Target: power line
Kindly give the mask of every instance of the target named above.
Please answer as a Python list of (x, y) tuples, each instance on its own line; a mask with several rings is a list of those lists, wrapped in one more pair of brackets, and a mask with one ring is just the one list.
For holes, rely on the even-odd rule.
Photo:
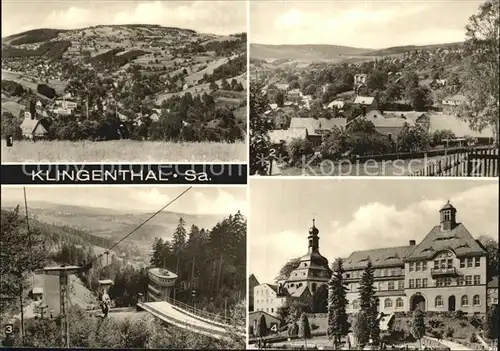
[[(192, 185), (190, 187), (186, 189), (177, 196), (172, 200), (156, 212), (134, 229), (117, 242), (108, 249), (105, 251), (109, 252), (110, 251), (139, 229), (156, 216), (181, 197), (190, 190), (192, 189)], [(86, 265), (87, 266), (91, 265), (91, 264), (104, 255), (104, 253), (96, 257), (96, 258)]]

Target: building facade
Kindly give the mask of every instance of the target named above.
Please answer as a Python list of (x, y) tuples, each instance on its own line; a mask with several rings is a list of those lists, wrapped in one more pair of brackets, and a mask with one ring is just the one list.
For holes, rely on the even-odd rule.
[(177, 275), (165, 269), (161, 268), (153, 268), (148, 271), (148, 285), (147, 300), (152, 302), (157, 301), (164, 301), (171, 297), (174, 288)]
[(415, 240), (411, 240), (407, 246), (353, 252), (344, 262), (345, 278), (348, 284), (348, 313), (356, 312), (359, 308), (359, 281), (368, 262), (371, 261), (374, 268), (374, 278), (379, 311), (385, 313), (413, 311), (417, 308), (428, 311), (439, 312), (461, 310), (467, 313), (485, 313), (487, 304), (486, 251), (476, 241), (463, 224), (456, 221), (456, 209), (448, 202), (439, 212), (440, 224), (433, 227), (418, 245)]
[(254, 288), (260, 284), (254, 274), (251, 274), (249, 278), (248, 284), (249, 294), (249, 312), (255, 311), (254, 310)]
[(278, 308), (286, 306), (287, 300), (287, 296), (278, 296), (278, 287), (275, 285), (264, 283), (265, 284), (260, 284), (254, 287), (253, 299), (254, 299), (253, 305), (253, 309), (256, 313), (258, 311), (265, 312), (273, 316), (277, 316), (277, 312)]

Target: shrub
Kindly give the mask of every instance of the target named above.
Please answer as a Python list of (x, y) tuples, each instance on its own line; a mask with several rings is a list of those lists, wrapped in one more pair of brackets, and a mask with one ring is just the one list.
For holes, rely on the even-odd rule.
[(301, 162), (303, 157), (307, 157), (314, 154), (313, 144), (309, 141), (304, 139), (297, 139), (292, 140), (288, 146), (288, 153), (291, 163), (295, 165)]
[(461, 310), (456, 310), (455, 313), (455, 318), (459, 319), (463, 319), (465, 315), (465, 313)]
[(447, 337), (453, 337), (455, 330), (451, 327), (447, 327), (445, 331), (446, 338)]
[(478, 340), (475, 333), (472, 333), (470, 337), (470, 343), (474, 343), (478, 342)]

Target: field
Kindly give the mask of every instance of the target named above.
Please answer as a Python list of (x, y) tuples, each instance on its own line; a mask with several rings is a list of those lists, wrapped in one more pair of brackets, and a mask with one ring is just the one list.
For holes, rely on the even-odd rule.
[(99, 142), (83, 141), (78, 142), (62, 141), (39, 141), (35, 142), (25, 141), (15, 141), (13, 147), (1, 147), (1, 156), (2, 162), (22, 162), (26, 163), (33, 162), (139, 162), (143, 163), (170, 162), (247, 162), (247, 149), (244, 142), (238, 142), (233, 144), (225, 143), (182, 143), (118, 140), (116, 141)]
[[(35, 77), (31, 77), (24, 74), (5, 70), (2, 70), (2, 80), (10, 80), (16, 82), (21, 85), (26, 89), (32, 89), (35, 93), (37, 90), (37, 85), (43, 83)], [(64, 90), (67, 84), (68, 83), (58, 80), (54, 80), (50, 79), (48, 84), (55, 89), (57, 94), (61, 94)]]

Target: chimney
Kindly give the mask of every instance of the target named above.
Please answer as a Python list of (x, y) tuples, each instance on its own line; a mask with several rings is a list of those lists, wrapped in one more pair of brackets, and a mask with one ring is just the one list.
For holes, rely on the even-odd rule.
[(414, 240), (409, 240), (409, 245), (411, 246), (415, 246), (416, 245), (416, 241)]

